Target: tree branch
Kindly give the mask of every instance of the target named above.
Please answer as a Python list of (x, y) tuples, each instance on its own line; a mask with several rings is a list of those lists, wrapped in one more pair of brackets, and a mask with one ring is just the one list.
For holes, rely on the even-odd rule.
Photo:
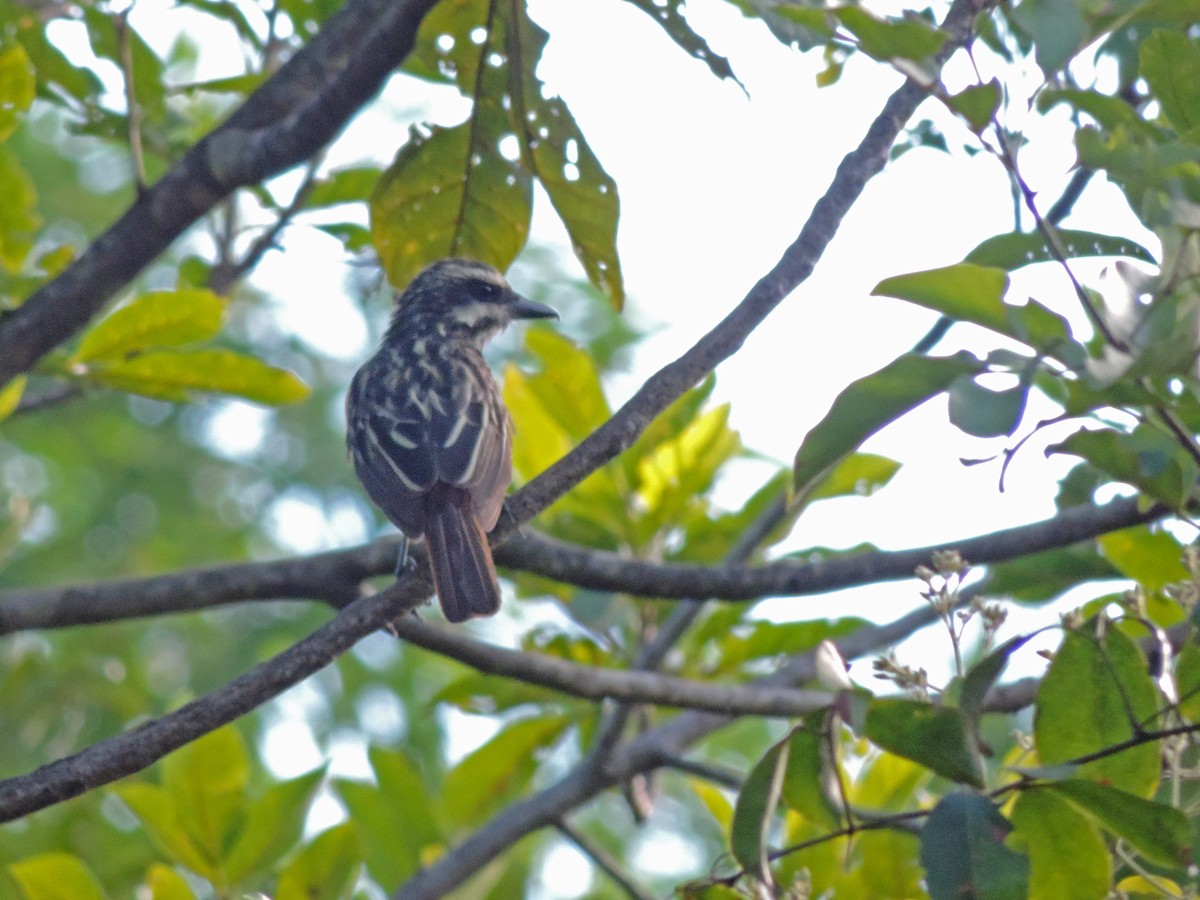
[[(917, 565), (928, 564), (933, 551), (952, 547), (971, 563), (980, 565), (1014, 559), (1034, 552), (1070, 545), (1102, 534), (1159, 519), (1169, 511), (1159, 505), (1141, 511), (1135, 498), (1121, 498), (1101, 506), (1076, 506), (1043, 521), (930, 547), (860, 553), (817, 562), (782, 560), (757, 566), (654, 563), (625, 559), (611, 553), (580, 547), (531, 531), (512, 536), (495, 552), (498, 564), (578, 586), (658, 598), (712, 598), (750, 600), (768, 596), (801, 596), (910, 576)], [(72, 586), (16, 590), (0, 593), (0, 634), (21, 630), (64, 627), (203, 609), (237, 602), (279, 599), (311, 599), (341, 607), (355, 598), (362, 580), (392, 573), (395, 561), (395, 541), (389, 539), (356, 548), (276, 561), (222, 565), (144, 578)], [(423, 561), (423, 546), (412, 547), (413, 556)]]
[(399, 637), (413, 644), (464, 663), (481, 672), (541, 686), (589, 700), (609, 699), (718, 712), (723, 714), (794, 717), (831, 705), (835, 697), (829, 692), (800, 690), (785, 686), (767, 687), (757, 684), (716, 684), (646, 671), (613, 669), (575, 664), (546, 655), (510, 650), (486, 644), (473, 639), (460, 629), (423, 622), (413, 617), (407, 617), (392, 623)]
[(191, 148), (178, 163), (147, 191), (63, 273), (37, 291), (0, 323), (0, 388), (18, 374), (29, 370), (48, 352), (82, 328), (109, 300), (197, 220), (236, 188), (257, 183), (308, 159), (336, 135), (346, 123), (377, 91), (414, 45), (419, 22), (437, 0), (350, 0), (326, 22), (321, 31), (272, 76), (224, 123)]

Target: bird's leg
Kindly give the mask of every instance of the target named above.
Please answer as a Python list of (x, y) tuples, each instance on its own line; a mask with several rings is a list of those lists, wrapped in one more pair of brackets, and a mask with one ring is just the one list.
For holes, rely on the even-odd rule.
[(413, 564), (413, 560), (409, 551), (410, 542), (408, 537), (402, 534), (402, 538), (399, 547), (395, 573), (397, 579), (402, 578)]

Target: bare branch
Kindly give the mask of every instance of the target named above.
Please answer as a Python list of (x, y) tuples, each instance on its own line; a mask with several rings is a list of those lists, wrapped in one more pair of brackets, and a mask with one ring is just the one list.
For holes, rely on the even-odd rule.
[[(767, 596), (800, 596), (911, 576), (917, 564), (928, 564), (933, 551), (952, 547), (974, 565), (999, 562), (1067, 545), (1163, 517), (1168, 511), (1162, 507), (1140, 510), (1136, 498), (1122, 498), (1099, 507), (1077, 506), (1043, 521), (941, 545), (906, 550), (860, 553), (818, 562), (782, 560), (758, 566), (673, 564), (637, 561), (567, 543), (530, 531), (512, 536), (495, 553), (499, 564), (579, 586), (658, 598), (719, 598), (729, 600), (752, 600)], [(390, 539), (351, 549), (269, 562), (228, 564), (146, 578), (58, 587), (16, 590), (0, 593), (0, 634), (21, 630), (54, 628), (203, 609), (237, 602), (280, 599), (311, 599), (341, 606), (355, 598), (360, 582), (393, 572), (397, 545)], [(423, 572), (423, 547), (418, 544), (411, 549)]]
[(486, 674), (501, 676), (544, 687), (589, 700), (615, 699), (623, 701), (704, 710), (725, 714), (794, 717), (831, 705), (834, 698), (830, 692), (800, 690), (784, 686), (703, 682), (652, 672), (578, 665), (546, 655), (509, 650), (476, 641), (460, 630), (407, 617), (392, 624), (399, 637), (416, 645), (464, 663)]

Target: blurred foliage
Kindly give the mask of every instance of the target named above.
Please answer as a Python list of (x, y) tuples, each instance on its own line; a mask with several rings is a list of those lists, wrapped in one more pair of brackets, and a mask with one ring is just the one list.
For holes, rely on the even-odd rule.
[[(562, 99), (548, 96), (536, 69), (548, 36), (521, 5), (465, 0), (435, 6), (404, 72), (454, 88), (471, 108), (456, 127), (416, 125), (394, 155), (336, 170), (317, 164), (295, 198), (274, 183), (240, 193), (135, 281), (104, 318), (0, 393), (0, 589), (76, 583), (321, 549), (370, 538), (384, 527), (353, 481), (342, 445), (340, 399), (355, 362), (315, 352), (254, 287), (235, 277), (258, 262), (253, 240), (271, 226), (317, 228), (399, 286), (433, 257), (462, 252), (514, 267), (513, 281), (563, 311), (564, 328), (530, 327), (496, 346), (516, 431), (516, 481), (533, 479), (610, 417), (611, 376), (627, 369), (642, 331), (618, 311), (625, 293), (616, 246), (618, 191)], [(930, 399), (946, 396), (951, 424), (970, 435), (1020, 443), (1041, 426), (1026, 421), (1030, 396), (1053, 403), (1078, 428), (1051, 449), (1081, 460), (1060, 486), (1060, 508), (1128, 490), (1180, 512), (1195, 510), (1198, 464), (1200, 311), (1200, 53), (1191, 3), (1019, 0), (977, 22), (980, 42), (1008, 66), (1004, 80), (931, 92), (964, 127), (956, 139), (933, 117), (913, 122), (893, 152), (992, 153), (1023, 188), (1008, 109), (1069, 117), (1079, 163), (1117, 185), (1158, 246), (1099, 231), (1104, 222), (1060, 229), (1028, 212), (959, 261), (886, 279), (875, 293), (983, 329), (996, 343), (987, 354), (907, 354), (845, 387), (786, 467), (770, 472), (731, 510), (714, 499), (725, 477), (749, 455), (709, 379), (675, 401), (618, 460), (594, 473), (531, 525), (558, 538), (639, 560), (715, 563), (784, 496), (791, 509), (758, 546), (761, 559), (807, 506), (885, 490), (899, 463), (860, 449), (871, 436)], [(1168, 529), (1141, 527), (988, 567), (986, 587), (997, 598), (1038, 604), (1077, 590), (1090, 595), (1042, 678), (1031, 720), (984, 714), (984, 699), (1025, 639), (990, 648), (999, 607), (979, 602), (955, 614), (966, 569), (947, 558), (921, 574), (927, 599), (946, 620), (961, 664), (952, 683), (934, 687), (921, 667), (888, 656), (875, 666), (905, 697), (850, 692), (838, 706), (792, 725), (743, 718), (692, 747), (694, 759), (735, 775), (715, 781), (663, 772), (576, 812), (572, 823), (657, 891), (709, 898), (803, 891), (834, 897), (1089, 897), (1156, 884), (1194, 892), (1195, 789), (1183, 781), (1196, 749), (1158, 732), (1200, 716), (1200, 644), (1194, 633), (1200, 558)], [(5, 826), (0, 844), (0, 897), (342, 897), (394, 889), (513, 801), (543, 787), (595, 745), (599, 705), (491, 676), (377, 634), (281, 700), (170, 755), (151, 771)], [(336, 12), (334, 0), (236, 3), (182, 0), (176, 11), (224, 24), (226, 44), (198, 47), (184, 23), (164, 53), (139, 34), (138, 16), (95, 1), (76, 5), (0, 0), (0, 318), (61, 272), (133, 199)], [(329, 611), (284, 602), (6, 638), (0, 646), (0, 776), (23, 774), (211, 690), (309, 633)], [(505, 619), (519, 649), (589, 666), (628, 667), (668, 613), (668, 606), (509, 573), (518, 598)], [(857, 53), (921, 76), (945, 41), (927, 11), (884, 19), (854, 4), (730, 0), (783, 43), (825, 55), (820, 84), (832, 87)], [(762, 621), (749, 603), (706, 607), (667, 660), (671, 671), (700, 680), (747, 681), (868, 624), (852, 617)], [(1012, 297), (1014, 271), (1115, 256), (1125, 309), (1085, 283), (1067, 301), (1092, 307), (1092, 334), (1077, 334), (1052, 302)], [(470, 896), (518, 897), (540, 878), (555, 835), (538, 833), (476, 877)], [(716, 77), (735, 79), (735, 67), (688, 24), (684, 2), (632, 2)], [(537, 183), (563, 223), (585, 278), (527, 239)], [(636, 873), (655, 828), (686, 846), (675, 868)], [(1180, 651), (1155, 682), (1141, 640), (1178, 625)], [(241, 73), (202, 82), (195, 74), (202, 54), (243, 60)], [(374, 335), (386, 310), (385, 289), (358, 275)], [(281, 776), (280, 740), (303, 763), (308, 771)], [(791, 551), (812, 563), (863, 549)], [(64, 29), (88, 44), (96, 60), (65, 50)], [(597, 869), (588, 897), (619, 896)], [(669, 720), (674, 712), (641, 710), (639, 729)], [(1029, 98), (1020, 93), (1031, 71), (1043, 82)], [(963, 654), (978, 625), (982, 651)]]

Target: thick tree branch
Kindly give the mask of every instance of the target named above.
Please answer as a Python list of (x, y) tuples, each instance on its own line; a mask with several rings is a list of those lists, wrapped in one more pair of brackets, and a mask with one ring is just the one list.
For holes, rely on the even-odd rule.
[(321, 31), (243, 104), (228, 120), (195, 145), (73, 264), (0, 322), (0, 388), (20, 372), (29, 371), (45, 354), (79, 330), (121, 289), (189, 227), (235, 189), (256, 183), (305, 161), (331, 140), (379, 88), (413, 47), (420, 21), (437, 0), (351, 0), (327, 21)]
[[(530, 531), (510, 537), (495, 553), (498, 564), (583, 587), (660, 598), (708, 597), (735, 600), (812, 594), (911, 576), (916, 565), (928, 564), (933, 550), (955, 548), (972, 564), (1000, 562), (1094, 538), (1099, 535), (1161, 518), (1168, 513), (1162, 506), (1139, 510), (1136, 498), (1122, 498), (1099, 507), (1077, 506), (1040, 522), (929, 547), (862, 553), (816, 562), (782, 560), (758, 566), (662, 564), (625, 559), (614, 554), (579, 547)], [(202, 609), (236, 602), (277, 599), (311, 599), (342, 606), (354, 599), (364, 578), (389, 574), (395, 566), (395, 541), (387, 540), (352, 549), (270, 562), (223, 565), (153, 577), (73, 586), (17, 590), (0, 593), (0, 634), (21, 630), (64, 627)], [(412, 549), (418, 557), (423, 550), (419, 544)]]

